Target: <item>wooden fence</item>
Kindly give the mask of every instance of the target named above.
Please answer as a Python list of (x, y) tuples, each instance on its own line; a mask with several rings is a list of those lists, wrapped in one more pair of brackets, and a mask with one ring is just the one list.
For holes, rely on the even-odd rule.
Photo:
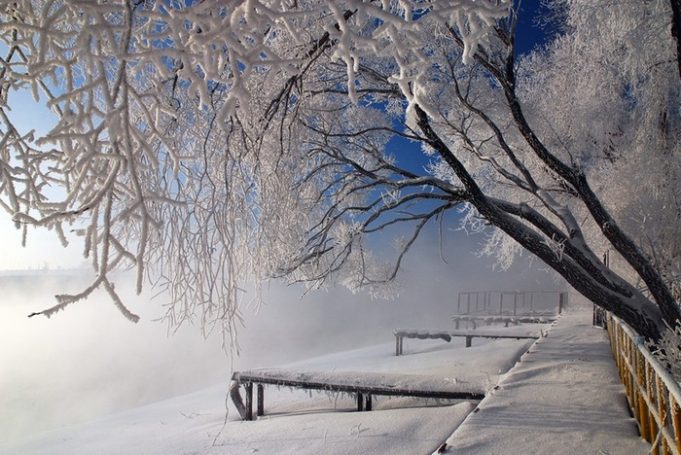
[(561, 313), (563, 309), (568, 303), (568, 293), (559, 291), (465, 291), (459, 292), (457, 302), (457, 314), (486, 315), (523, 315), (544, 314), (548, 312), (553, 315)]
[(468, 332), (446, 331), (435, 331), (415, 330), (399, 329), (394, 332), (396, 343), (395, 356), (403, 355), (403, 346), (405, 338), (418, 339), (441, 339), (449, 343), (453, 337), (461, 337), (465, 338), (465, 348), (471, 347), (473, 338), (504, 339), (513, 339), (517, 340), (524, 339), (540, 339), (540, 334), (535, 335), (519, 334), (519, 335), (499, 333)]
[[(460, 399), (480, 401), (485, 397), (485, 390), (477, 386), (462, 382), (454, 384), (447, 381), (442, 384), (427, 384), (411, 383), (407, 380), (398, 380), (398, 383), (391, 382), (391, 378), (386, 378), (381, 373), (362, 373), (359, 378), (356, 373), (332, 372), (300, 372), (269, 370), (255, 370), (233, 373), (229, 389), (229, 395), (235, 407), (243, 420), (253, 420), (253, 385), (256, 385), (256, 416), (264, 416), (264, 385), (351, 394), (356, 395), (357, 411), (372, 411), (372, 396), (403, 396), (432, 399)], [(239, 390), (242, 385), (245, 390), (245, 403), (241, 396)], [(413, 379), (415, 375), (407, 375), (407, 377)]]
[(620, 376), (625, 387), (629, 405), (636, 420), (642, 437), (652, 445), (651, 454), (666, 454), (681, 455), (681, 389), (678, 384), (665, 369), (642, 344), (641, 338), (623, 322), (612, 315), (607, 315), (607, 328), (613, 352)]

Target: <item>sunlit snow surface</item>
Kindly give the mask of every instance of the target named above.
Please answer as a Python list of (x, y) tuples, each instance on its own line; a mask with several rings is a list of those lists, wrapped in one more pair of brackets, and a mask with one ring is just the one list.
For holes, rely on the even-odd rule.
[(384, 454), (431, 454), (445, 439), (450, 443), (446, 453), (459, 454), (646, 454), (649, 448), (639, 437), (626, 408), (623, 393), (604, 332), (591, 326), (591, 307), (586, 305), (571, 310), (559, 319), (547, 336), (534, 344), (527, 340), (475, 340), (472, 348), (465, 348), (463, 338), (447, 343), (437, 340), (407, 340), (403, 356), (395, 357), (393, 343), (337, 353), (285, 365), (290, 371), (368, 372), (395, 375), (430, 375), (433, 381), (460, 381), (492, 388), (475, 413), (470, 413), (475, 405), (466, 401), (448, 403), (405, 398), (375, 398), (373, 412), (355, 412), (354, 397), (265, 387), (265, 416), (256, 421), (241, 421), (230, 403), (226, 421), (224, 407), (227, 382), (190, 394), (115, 414), (87, 423), (36, 434), (12, 446), (0, 446), (1, 454)]
[(459, 455), (552, 454), (642, 455), (650, 452), (650, 446), (639, 437), (634, 419), (630, 415), (624, 394), (624, 388), (619, 379), (605, 331), (592, 325), (592, 305), (576, 297), (583, 302), (562, 316), (546, 338), (539, 340), (512, 370), (502, 378), (499, 385), (486, 396), (474, 413), (451, 435), (446, 453)]
[[(436, 250), (426, 254), (415, 251), (414, 264), (418, 264), (419, 273), (408, 280), (404, 294), (396, 301), (369, 301), (367, 296), (336, 289), (307, 295), (301, 299), (301, 289), (276, 285), (263, 297), (267, 304), (262, 307), (245, 306), (246, 327), (239, 331), (240, 356), (224, 356), (219, 332), (204, 340), (196, 326), (186, 325), (169, 337), (164, 323), (154, 321), (163, 314), (164, 295), (152, 300), (151, 292), (135, 297), (130, 276), (121, 276), (118, 289), (125, 294), (126, 300), (143, 318), (136, 324), (130, 324), (103, 295), (98, 295), (50, 318), (25, 316), (54, 303), (54, 294), (80, 291), (86, 284), (87, 271), (69, 272), (48, 271), (24, 272), (18, 276), (0, 273), (0, 444), (16, 444), (46, 431), (91, 421), (105, 416), (206, 388), (217, 383), (227, 384), (231, 369), (240, 370), (277, 367), (296, 361), (330, 353), (385, 343), (388, 355), (394, 352), (393, 331), (398, 328), (453, 330), (451, 290), (439, 287), (423, 287), (419, 280), (426, 276), (438, 282), (456, 277), (468, 286), (481, 286), (489, 279), (484, 264), (457, 262), (448, 269), (437, 269), (429, 258), (437, 256)], [(542, 273), (530, 273), (520, 267), (516, 274), (496, 276), (495, 283), (506, 288), (528, 286), (540, 288)], [(452, 348), (444, 342), (428, 344), (420, 340), (404, 340), (405, 354), (428, 350), (432, 347)], [(368, 354), (356, 361), (361, 372), (363, 362), (373, 369), (375, 356)], [(480, 326), (479, 330), (517, 330), (523, 327)], [(458, 245), (451, 254), (466, 257), (466, 245)], [(466, 364), (458, 355), (451, 361)], [(350, 368), (350, 364), (342, 360), (341, 367)], [(472, 346), (476, 347), (483, 341), (475, 339)], [(465, 375), (471, 375), (474, 368), (467, 368)], [(419, 302), (419, 311), (414, 311), (414, 302)], [(414, 361), (405, 357), (402, 364)], [(460, 346), (464, 339), (452, 342)], [(488, 370), (496, 375), (497, 367)], [(268, 407), (272, 394), (268, 391)]]
[[(101, 454), (189, 454), (240, 454), (249, 453), (278, 454), (335, 453), (339, 454), (368, 453), (410, 454), (431, 452), (447, 438), (473, 408), (470, 402), (438, 402), (412, 398), (375, 398), (373, 412), (354, 412), (354, 397), (322, 394), (265, 387), (265, 416), (254, 422), (242, 422), (230, 402), (226, 424), (224, 407), (227, 383), (221, 384), (202, 391), (116, 414), (81, 425), (68, 427), (44, 433), (13, 447), (0, 448), (3, 453), (48, 454), (94, 453)], [(395, 357), (393, 343), (329, 355), (287, 365), (288, 369), (305, 370), (349, 371), (431, 375), (433, 380), (470, 382), (487, 388), (498, 382), (499, 377), (511, 367), (533, 341), (529, 340), (477, 341), (472, 348), (465, 348), (463, 338), (452, 342), (412, 340), (405, 348), (405, 356)]]

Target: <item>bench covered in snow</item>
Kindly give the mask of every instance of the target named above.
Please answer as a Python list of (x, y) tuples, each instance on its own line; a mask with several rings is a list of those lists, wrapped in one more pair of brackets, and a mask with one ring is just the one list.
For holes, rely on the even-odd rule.
[(556, 318), (555, 314), (549, 314), (543, 315), (539, 314), (537, 315), (500, 316), (484, 315), (456, 315), (451, 318), (455, 324), (455, 328), (459, 329), (460, 322), (472, 322), (474, 330), (476, 327), (478, 322), (484, 323), (488, 325), (496, 323), (504, 323), (505, 327), (509, 327), (509, 324), (517, 325), (521, 323), (536, 324), (546, 324), (555, 322)]
[(506, 339), (537, 339), (541, 337), (537, 335), (517, 334), (493, 332), (487, 333), (480, 331), (473, 332), (453, 331), (435, 331), (421, 330), (399, 329), (394, 332), (396, 343), (395, 356), (403, 355), (403, 342), (404, 338), (428, 339), (441, 339), (450, 343), (452, 337), (465, 337), (466, 342), (465, 347), (471, 347), (473, 338)]
[[(407, 375), (360, 372), (302, 372), (280, 369), (260, 369), (233, 373), (230, 388), (230, 396), (242, 419), (253, 420), (253, 385), (256, 384), (257, 398), (257, 416), (264, 415), (264, 385), (271, 385), (340, 393), (356, 394), (357, 400), (357, 411), (372, 410), (372, 396), (404, 396), (437, 399), (460, 399), (481, 400), (485, 395), (485, 390), (473, 384), (457, 382), (451, 379), (434, 378), (430, 376), (407, 374)], [(240, 385), (245, 388), (245, 404), (239, 392)]]

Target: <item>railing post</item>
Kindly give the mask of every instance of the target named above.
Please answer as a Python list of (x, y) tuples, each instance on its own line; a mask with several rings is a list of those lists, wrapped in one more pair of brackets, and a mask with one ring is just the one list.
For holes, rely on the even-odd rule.
[(261, 384), (257, 384), (257, 410), (256, 412), (257, 416), (263, 416), (264, 414), (264, 386)]
[[(667, 400), (664, 399), (663, 383), (659, 375), (653, 371), (655, 384), (655, 388), (657, 399), (656, 398), (658, 413), (662, 420), (662, 427), (664, 427), (664, 425), (667, 420), (668, 415), (667, 408)], [(661, 453), (665, 455), (669, 454), (670, 452), (669, 442), (665, 438), (661, 438), (663, 444), (661, 445), (662, 449)], [(658, 428), (658, 431), (662, 431), (663, 428)]]
[(564, 293), (560, 293), (559, 295), (558, 310), (558, 314), (561, 314), (563, 305)]
[(678, 452), (681, 452), (681, 409), (675, 398), (670, 394), (670, 408), (672, 416), (672, 425), (673, 425), (676, 447)]
[(246, 416), (245, 420), (253, 420), (253, 385), (250, 381), (244, 385), (245, 389), (246, 401), (245, 405), (246, 409)]

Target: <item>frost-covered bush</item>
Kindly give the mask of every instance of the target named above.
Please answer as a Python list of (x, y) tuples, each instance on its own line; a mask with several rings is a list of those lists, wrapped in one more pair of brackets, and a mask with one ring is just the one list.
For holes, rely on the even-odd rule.
[(663, 337), (654, 345), (649, 345), (654, 355), (667, 370), (671, 373), (675, 380), (681, 384), (681, 325), (677, 325), (674, 330), (670, 329), (664, 332)]

